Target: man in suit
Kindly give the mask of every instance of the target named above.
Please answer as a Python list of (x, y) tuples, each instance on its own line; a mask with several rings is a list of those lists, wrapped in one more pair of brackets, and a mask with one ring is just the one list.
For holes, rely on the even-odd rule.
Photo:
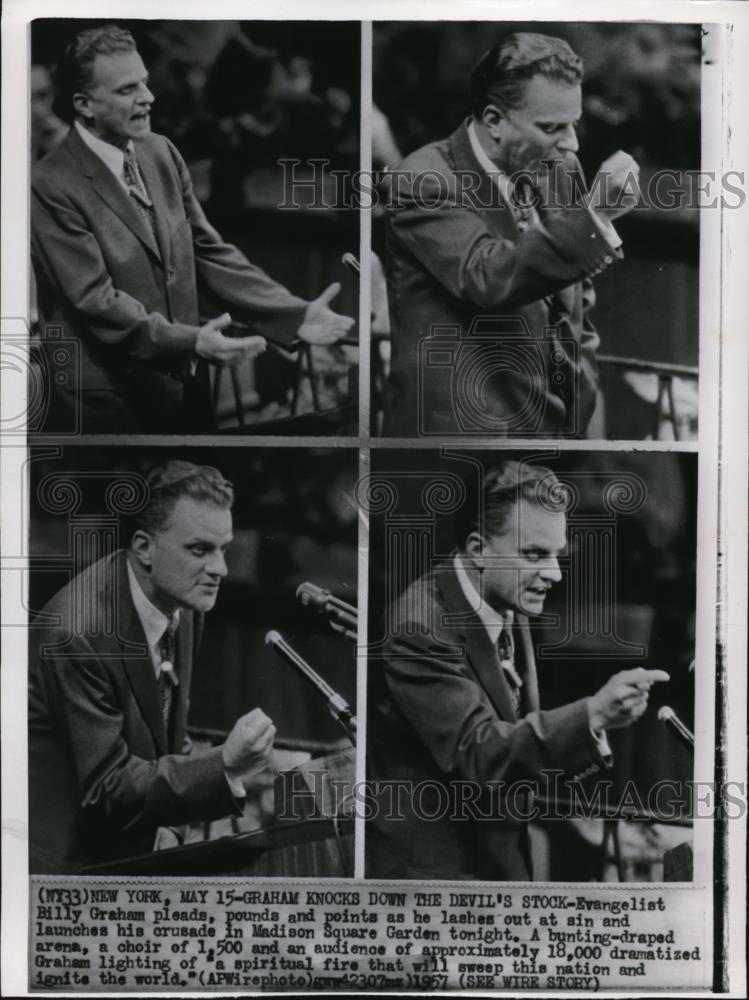
[[(52, 394), (46, 430), (68, 428), (79, 412), (83, 432), (186, 432), (212, 429), (206, 365), (231, 365), (266, 348), (265, 336), (287, 347), (297, 338), (312, 344), (329, 344), (341, 338), (354, 322), (333, 312), (328, 305), (340, 288), (333, 284), (311, 303), (300, 299), (249, 262), (237, 248), (223, 242), (201, 211), (183, 158), (167, 138), (150, 132), (150, 111), (154, 98), (148, 87), (148, 75), (129, 32), (111, 25), (79, 32), (65, 53), (58, 74), (61, 103), (68, 102), (72, 123), (66, 139), (38, 164), (32, 176), (31, 243), (36, 278), (42, 347), (48, 356)], [(228, 309), (257, 329), (258, 335), (236, 338), (223, 334), (232, 321), (228, 312), (201, 323), (201, 306), (207, 310)], [(77, 343), (77, 355), (60, 371), (58, 339), (49, 337), (51, 327)]]
[(456, 524), (458, 548), (453, 557), (410, 584), (389, 611), (383, 657), (369, 662), (368, 760), (373, 815), (366, 832), (367, 876), (382, 878), (525, 880), (533, 878), (527, 826), (528, 781), (542, 790), (545, 772), (563, 770), (567, 777), (587, 777), (612, 761), (605, 731), (633, 723), (646, 709), (650, 685), (669, 676), (660, 670), (633, 669), (614, 674), (596, 694), (554, 709), (541, 711), (528, 616), (541, 614), (549, 588), (561, 579), (558, 557), (566, 545), (566, 520), (555, 501), (559, 483), (548, 469), (507, 460), (484, 472), (483, 484), (473, 483)]
[(276, 728), (259, 708), (237, 720), (223, 746), (191, 754), (186, 730), (191, 674), (198, 650), (203, 615), (213, 607), (226, 567), (223, 555), (232, 538), (232, 487), (217, 470), (177, 460), (150, 474), (148, 502), (135, 518), (129, 546), (89, 566), (50, 600), (31, 631), (29, 693), (29, 840), (31, 873), (74, 874), (88, 865), (151, 850), (158, 828), (241, 813), (244, 795), (267, 764)]
[(582, 61), (562, 39), (526, 32), (507, 35), (484, 56), (471, 77), (472, 116), (448, 138), (428, 145), (409, 155), (390, 178), (387, 223), (386, 267), (392, 330), (392, 367), (385, 393), (383, 434), (394, 436), (477, 433), (509, 437), (584, 436), (595, 405), (597, 382), (595, 355), (598, 339), (589, 317), (594, 300), (591, 278), (621, 256), (620, 241), (611, 223), (637, 203), (637, 164), (621, 150), (603, 163), (591, 192), (586, 192), (578, 157), (575, 127), (581, 114)]

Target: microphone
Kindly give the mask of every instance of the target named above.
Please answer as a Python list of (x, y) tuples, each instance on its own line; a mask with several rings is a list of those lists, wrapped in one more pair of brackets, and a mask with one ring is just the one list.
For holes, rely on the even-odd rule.
[(356, 745), (357, 721), (345, 699), (315, 671), (313, 667), (287, 643), (276, 630), (270, 630), (265, 637), (265, 643), (271, 646), (308, 681), (312, 684), (320, 695), (326, 700), (328, 709), (333, 719), (342, 726), (353, 745)]
[(353, 641), (357, 641), (357, 631), (358, 613), (357, 608), (332, 595), (330, 591), (324, 589), (310, 582), (304, 582), (297, 587), (296, 595), (303, 605), (313, 608), (328, 617), (330, 626), (335, 631)]
[(662, 706), (658, 712), (658, 720), (664, 723), (669, 729), (686, 748), (693, 752), (695, 742), (693, 733), (689, 730), (679, 718), (670, 706)]
[(347, 252), (343, 254), (341, 259), (342, 263), (357, 274), (360, 274), (360, 265), (358, 260), (353, 253)]

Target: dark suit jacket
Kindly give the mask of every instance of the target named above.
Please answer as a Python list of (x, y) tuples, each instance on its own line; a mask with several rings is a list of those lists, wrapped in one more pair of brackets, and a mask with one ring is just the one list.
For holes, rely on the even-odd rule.
[[(508, 815), (508, 804), (491, 795), (490, 782), (539, 781), (544, 769), (592, 773), (603, 762), (590, 731), (585, 699), (548, 711), (540, 711), (534, 655), (527, 620), (518, 614), (514, 628), (516, 667), (523, 677), (527, 712), (521, 719), (514, 712), (510, 693), (484, 625), (469, 606), (450, 561), (411, 584), (390, 610), (389, 633), (381, 659), (370, 658), (367, 747), (368, 773), (376, 807), (366, 829), (367, 876), (381, 878), (527, 880), (532, 877), (527, 829), (521, 813), (527, 808), (520, 798), (521, 815)], [(393, 802), (400, 801), (401, 818), (394, 818)], [(400, 794), (392, 783), (407, 783)], [(419, 788), (415, 801), (409, 789)]]
[[(595, 405), (597, 336), (587, 315), (594, 301), (591, 278), (613, 255), (586, 208), (580, 206), (547, 208), (543, 213), (543, 224), (519, 233), (511, 209), (501, 200), (496, 185), (475, 158), (465, 124), (447, 139), (426, 146), (409, 156), (398, 169), (412, 177), (392, 178), (393, 199), (387, 215), (386, 267), (392, 335), (391, 371), (385, 394), (383, 433), (392, 436), (450, 433), (490, 433), (495, 436), (583, 436)], [(570, 176), (559, 170), (557, 189), (549, 204), (568, 205), (572, 194)], [(545, 328), (555, 325), (559, 339), (549, 336)]]
[(166, 431), (208, 430), (206, 372), (198, 392), (188, 373), (200, 319), (199, 295), (207, 300), (206, 312), (210, 317), (229, 309), (234, 318), (251, 322), (260, 333), (287, 345), (293, 340), (307, 305), (252, 264), (211, 227), (195, 197), (185, 163), (169, 140), (155, 133), (134, 144), (139, 167), (153, 203), (158, 240), (117, 179), (71, 127), (68, 138), (36, 165), (32, 178), (31, 237), (42, 338), (49, 327), (61, 327), (63, 336), (78, 344), (75, 362), (61, 368), (54, 358), (55, 343), (46, 344), (55, 393), (48, 429), (64, 426), (80, 392), (85, 432)]
[(186, 733), (191, 672), (199, 640), (200, 618), (182, 610), (176, 637), (179, 681), (171, 715), (170, 733), (165, 732), (158, 686), (142, 627), (130, 595), (124, 551), (94, 563), (53, 597), (30, 630), (29, 729), (30, 871), (51, 874), (73, 873), (89, 864), (150, 850), (157, 828), (237, 813), (237, 804), (228, 786), (220, 747), (191, 756), (183, 755), (189, 744)]

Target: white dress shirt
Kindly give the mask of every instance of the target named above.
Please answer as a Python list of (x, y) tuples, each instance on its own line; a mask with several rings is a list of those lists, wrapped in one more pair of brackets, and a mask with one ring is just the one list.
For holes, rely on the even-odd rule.
[[(100, 139), (75, 120), (74, 126), (82, 140), (91, 151), (105, 164), (121, 185), (129, 195), (129, 189), (124, 176), (124, 163), (125, 155), (122, 149)], [(127, 149), (134, 154), (134, 146), (132, 140), (128, 140)], [(141, 185), (145, 188), (141, 178)]]
[(160, 649), (162, 639), (165, 631), (171, 622), (176, 630), (179, 623), (180, 611), (176, 610), (171, 619), (161, 612), (146, 596), (128, 560), (127, 567), (129, 584), (131, 596), (139, 619), (143, 628), (157, 681), (162, 673), (162, 659)]
[[(512, 610), (508, 609), (501, 613), (486, 603), (471, 582), (463, 566), (460, 556), (456, 554), (452, 560), (460, 586), (471, 608), (480, 619), (486, 630), (492, 645), (496, 648), (501, 632), (506, 629), (512, 646), (512, 627), (514, 620), (514, 614)], [(507, 660), (501, 660), (502, 669), (508, 674), (514, 686), (519, 689), (523, 684), (522, 679), (515, 669), (514, 664)]]

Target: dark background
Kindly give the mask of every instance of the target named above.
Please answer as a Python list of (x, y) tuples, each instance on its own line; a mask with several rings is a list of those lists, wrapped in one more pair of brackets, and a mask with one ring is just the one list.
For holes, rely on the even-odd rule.
[[(471, 71), (484, 53), (506, 32), (531, 30), (565, 38), (584, 61), (583, 115), (578, 132), (581, 162), (590, 181), (603, 159), (623, 148), (641, 165), (641, 187), (658, 169), (700, 170), (701, 27), (697, 25), (633, 23), (520, 22), (376, 22), (374, 29), (374, 101), (387, 120), (401, 156), (405, 156), (426, 143), (449, 136), (470, 113), (469, 84)], [(699, 234), (697, 209), (661, 210), (642, 208), (615, 222), (624, 244), (624, 259), (595, 279), (597, 302), (593, 317), (601, 339), (601, 353), (696, 366), (698, 358), (698, 300)], [(607, 399), (606, 437), (632, 440), (645, 437), (652, 427), (652, 412), (617, 373), (603, 372), (603, 389)], [(373, 246), (380, 257), (384, 254), (382, 217), (373, 229)]]
[[(72, 447), (57, 456), (33, 452), (29, 467), (31, 526), (29, 615), (31, 620), (48, 599), (92, 558), (80, 541), (71, 560), (73, 530), (77, 523), (81, 539), (94, 540), (102, 531), (96, 520), (106, 511), (105, 492), (117, 479), (117, 472), (147, 473), (154, 464), (178, 457), (217, 467), (235, 486), (234, 540), (227, 555), (228, 572), (213, 610), (206, 615), (203, 643), (192, 681), (190, 725), (228, 730), (238, 717), (258, 705), (275, 721), (280, 739), (336, 741), (344, 734), (330, 718), (323, 699), (263, 641), (266, 631), (275, 627), (356, 710), (356, 645), (333, 634), (322, 617), (295, 600), (297, 584), (309, 579), (356, 606), (357, 514), (353, 499), (357, 454), (349, 450), (253, 449), (190, 449), (188, 454), (173, 449)], [(40, 502), (39, 485), (48, 475), (61, 475), (81, 491), (82, 502), (75, 512), (50, 513), (47, 501)]]
[[(512, 457), (549, 467), (564, 481), (566, 474), (580, 492), (580, 503), (568, 520), (568, 538), (571, 518), (597, 519), (607, 514), (602, 497), (603, 488), (616, 480), (618, 471), (643, 479), (647, 491), (643, 505), (632, 513), (617, 515), (612, 564), (615, 583), (615, 627), (620, 640), (646, 646), (644, 656), (623, 659), (612, 639), (603, 639), (599, 629), (590, 636), (575, 637), (561, 656), (545, 654), (538, 647), (558, 642), (564, 637), (567, 588), (580, 586), (580, 572), (571, 580), (570, 564), (560, 560), (564, 580), (549, 593), (543, 618), (532, 622), (542, 708), (552, 708), (595, 693), (615, 671), (641, 666), (664, 669), (672, 676), (670, 682), (654, 685), (646, 714), (636, 725), (609, 733), (615, 760), (612, 776), (619, 794), (626, 780), (634, 779), (645, 804), (649, 787), (660, 778), (687, 781), (694, 777), (691, 757), (656, 718), (659, 706), (669, 703), (690, 728), (693, 722), (694, 675), (688, 670), (694, 656), (697, 464), (696, 455), (681, 453), (562, 452), (561, 456), (507, 452), (470, 452), (451, 448), (451, 454), (471, 458), (442, 457), (438, 452), (378, 450), (372, 454), (372, 476), (386, 478), (400, 472), (391, 482), (397, 493), (397, 506), (390, 514), (403, 515), (405, 525), (414, 526), (414, 515), (424, 514), (421, 497), (426, 484), (438, 485), (442, 473), (466, 477), (476, 460), (486, 463)], [(381, 638), (387, 579), (385, 513), (370, 516), (370, 644)], [(435, 560), (448, 557), (454, 548), (452, 512), (434, 518)], [(600, 594), (592, 566), (586, 575), (594, 601)], [(391, 599), (405, 586), (405, 578), (389, 582)], [(377, 660), (370, 659), (370, 679), (379, 668)], [(411, 579), (421, 572), (415, 559)]]

